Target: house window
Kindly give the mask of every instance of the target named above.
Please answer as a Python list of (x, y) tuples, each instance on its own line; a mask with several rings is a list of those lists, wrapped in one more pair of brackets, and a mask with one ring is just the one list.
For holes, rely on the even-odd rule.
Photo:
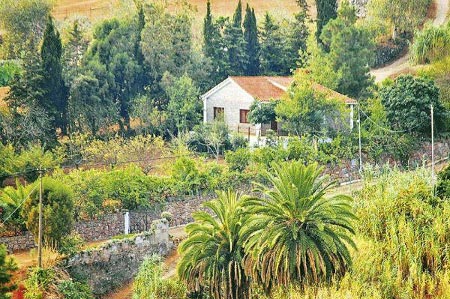
[(219, 119), (223, 119), (224, 117), (224, 108), (222, 107), (214, 107), (214, 120)]
[(250, 111), (249, 110), (241, 109), (240, 110), (240, 123), (249, 123), (248, 119), (248, 115)]

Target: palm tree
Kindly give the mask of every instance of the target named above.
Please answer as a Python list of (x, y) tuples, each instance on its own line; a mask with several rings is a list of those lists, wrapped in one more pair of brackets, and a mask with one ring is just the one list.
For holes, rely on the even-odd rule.
[(189, 289), (193, 291), (201, 291), (203, 287), (209, 288), (209, 292), (215, 299), (244, 299), (249, 298), (249, 277), (246, 276), (243, 265), (244, 251), (239, 235), (241, 227), (241, 217), (240, 194), (222, 191), (217, 193), (218, 198), (204, 204), (205, 207), (210, 209), (213, 213), (199, 212), (193, 214), (195, 222), (185, 227), (189, 237), (178, 247), (181, 259), (178, 265), (178, 277), (187, 283)]
[(352, 223), (356, 217), (352, 211), (352, 200), (349, 196), (337, 195), (327, 198), (325, 194), (332, 184), (325, 183), (325, 179), (320, 177), (322, 170), (316, 163), (305, 167), (300, 161), (274, 165), (274, 174), (267, 174), (271, 187), (259, 185), (258, 191), (264, 195), (260, 198), (250, 197), (245, 200), (243, 204), (246, 210), (243, 220), (245, 224), (240, 233), (241, 239), (245, 240), (244, 245), (246, 254), (245, 263), (246, 272), (269, 293), (274, 286), (288, 286), (293, 284), (301, 287), (310, 284), (328, 283), (334, 278), (344, 274), (351, 264), (351, 258), (348, 246), (356, 247), (349, 235), (354, 234)]

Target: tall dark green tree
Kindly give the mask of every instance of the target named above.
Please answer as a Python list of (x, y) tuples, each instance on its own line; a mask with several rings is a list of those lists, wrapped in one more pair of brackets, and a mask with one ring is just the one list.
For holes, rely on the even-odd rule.
[(317, 26), (316, 37), (317, 41), (321, 44), (322, 43), (321, 36), (322, 31), (324, 26), (332, 19), (336, 18), (337, 16), (337, 10), (338, 6), (337, 4), (337, 0), (316, 0), (317, 18), (317, 22), (316, 20)]
[(250, 7), (247, 3), (245, 18), (243, 23), (244, 31), (244, 37), (246, 48), (246, 54), (247, 58), (245, 69), (245, 74), (252, 76), (260, 74), (260, 47), (258, 38), (258, 34), (257, 23), (255, 14), (254, 9), (250, 9)]
[(226, 48), (228, 55), (228, 60), (230, 67), (230, 74), (235, 75), (241, 75), (245, 73), (246, 61), (247, 61), (246, 48), (246, 42), (244, 38), (242, 27), (242, 6), (241, 1), (239, 1), (233, 16), (232, 22), (226, 25), (224, 32), (224, 36)]
[(261, 51), (260, 56), (262, 73), (266, 75), (279, 75), (285, 73), (286, 66), (285, 66), (282, 58), (284, 54), (284, 45), (282, 36), (280, 31), (280, 27), (270, 15), (266, 13), (263, 24), (261, 32)]
[(216, 29), (213, 23), (213, 19), (211, 11), (211, 4), (209, 0), (207, 2), (207, 10), (206, 15), (204, 19), (203, 30), (204, 48), (203, 48), (205, 56), (212, 58), (214, 57), (215, 49), (214, 38)]
[(61, 61), (62, 53), (62, 45), (60, 35), (57, 29), (55, 28), (52, 17), (49, 17), (47, 23), (46, 28), (44, 32), (41, 50), (42, 67), (44, 80), (43, 84), (44, 96), (43, 108), (46, 110), (53, 119), (54, 129), (59, 128), (63, 134), (67, 134), (67, 115), (68, 91), (64, 83), (62, 72), (62, 65)]

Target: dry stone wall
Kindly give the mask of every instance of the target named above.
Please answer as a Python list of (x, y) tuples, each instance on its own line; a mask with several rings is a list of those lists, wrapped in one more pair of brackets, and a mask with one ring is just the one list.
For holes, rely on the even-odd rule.
[(152, 232), (140, 234), (131, 239), (112, 241), (97, 249), (83, 251), (63, 261), (60, 265), (67, 270), (72, 277), (87, 282), (96, 296), (104, 295), (121, 286), (128, 282), (137, 274), (139, 267), (146, 257), (156, 254), (161, 256), (165, 256), (170, 252), (173, 247), (173, 243), (169, 237), (168, 224), (165, 220), (158, 220), (153, 222), (154, 228)]

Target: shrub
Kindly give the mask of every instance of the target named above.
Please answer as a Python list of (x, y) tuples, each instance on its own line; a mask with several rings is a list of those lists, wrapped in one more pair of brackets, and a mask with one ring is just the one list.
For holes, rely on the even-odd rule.
[(179, 191), (189, 191), (198, 190), (201, 183), (200, 179), (200, 175), (198, 170), (195, 164), (195, 160), (187, 157), (179, 157), (175, 162), (172, 168), (172, 178), (179, 186)]
[(450, 29), (449, 25), (437, 27), (431, 24), (427, 24), (423, 30), (416, 33), (414, 41), (411, 50), (412, 55), (411, 56), (414, 63), (421, 64), (428, 63), (436, 61), (445, 57), (450, 53), (449, 46), (450, 48)]
[(78, 282), (70, 281), (72, 280), (68, 280), (66, 281), (62, 281), (58, 286), (58, 290), (65, 299), (94, 299), (92, 292), (87, 284)]
[(160, 217), (167, 220), (169, 222), (173, 219), (173, 215), (169, 212), (165, 211), (161, 213)]
[(80, 251), (85, 243), (85, 242), (81, 236), (77, 233), (73, 233), (68, 236), (66, 236), (61, 240), (61, 244), (59, 248), (59, 253), (67, 255), (72, 255)]
[(5, 299), (9, 298), (6, 294), (12, 291), (17, 287), (11, 283), (12, 273), (17, 270), (17, 266), (12, 259), (6, 259), (7, 251), (5, 246), (2, 243), (0, 246), (0, 299)]
[(436, 188), (436, 195), (442, 198), (450, 199), (450, 165), (449, 165), (438, 174), (438, 180)]
[(225, 160), (228, 164), (231, 171), (237, 171), (241, 172), (245, 170), (245, 169), (248, 165), (250, 161), (251, 156), (250, 151), (246, 148), (240, 148), (235, 151), (227, 151), (225, 154)]
[(21, 72), (21, 68), (19, 64), (14, 61), (0, 61), (0, 87), (3, 86), (8, 86), (16, 75), (19, 75)]
[(49, 286), (52, 282), (55, 277), (55, 273), (53, 269), (42, 269), (37, 267), (33, 268), (28, 272), (27, 277), (24, 283), (26, 290), (25, 299), (40, 299), (44, 298), (44, 292)]
[[(62, 238), (70, 234), (73, 224), (73, 193), (71, 189), (62, 183), (53, 179), (47, 177), (43, 179), (43, 221), (44, 225), (43, 230), (44, 244), (60, 247)], [(23, 206), (22, 215), (25, 218), (27, 229), (31, 231), (36, 239), (38, 235), (39, 195), (39, 181), (33, 185), (33, 190)]]

